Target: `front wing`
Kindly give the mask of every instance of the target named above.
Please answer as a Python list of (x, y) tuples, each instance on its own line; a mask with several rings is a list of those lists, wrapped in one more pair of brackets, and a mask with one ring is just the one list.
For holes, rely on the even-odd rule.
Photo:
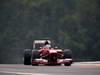
[(57, 59), (57, 62), (56, 63), (54, 62), (48, 62), (48, 60), (44, 59), (32, 59), (32, 64), (45, 64), (43, 65), (49, 64), (72, 64), (73, 60), (72, 62), (72, 59)]

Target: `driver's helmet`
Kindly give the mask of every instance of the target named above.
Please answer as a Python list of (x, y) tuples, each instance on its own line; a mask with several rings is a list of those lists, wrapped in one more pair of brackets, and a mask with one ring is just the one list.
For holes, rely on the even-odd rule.
[(44, 48), (51, 48), (51, 47), (50, 43), (46, 40)]
[(45, 45), (49, 44), (49, 43), (46, 39)]

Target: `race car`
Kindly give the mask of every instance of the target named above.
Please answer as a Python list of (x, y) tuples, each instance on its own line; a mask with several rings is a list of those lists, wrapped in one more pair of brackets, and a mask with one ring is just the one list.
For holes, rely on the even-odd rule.
[(33, 65), (33, 66), (41, 64), (48, 65), (59, 65), (64, 64), (66, 66), (71, 66), (72, 62), (73, 62), (72, 57), (72, 53), (70, 49), (67, 49), (63, 50), (53, 46), (52, 41), (50, 40), (34, 40), (33, 43), (33, 49), (32, 50), (30, 49), (25, 49), (24, 56), (24, 65)]

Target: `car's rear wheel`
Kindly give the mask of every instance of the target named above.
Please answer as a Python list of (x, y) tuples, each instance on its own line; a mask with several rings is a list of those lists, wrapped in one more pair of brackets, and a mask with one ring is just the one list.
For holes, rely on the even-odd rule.
[(32, 56), (31, 52), (32, 53), (31, 50), (32, 49), (25, 49), (24, 56), (24, 65), (31, 65), (31, 54)]

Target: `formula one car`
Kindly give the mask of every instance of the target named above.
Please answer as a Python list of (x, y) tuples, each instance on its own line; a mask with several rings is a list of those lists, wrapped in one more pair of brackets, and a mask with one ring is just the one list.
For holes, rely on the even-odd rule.
[(72, 62), (73, 62), (72, 57), (72, 53), (70, 49), (66, 49), (64, 50), (56, 48), (58, 47), (53, 47), (52, 42), (51, 40), (34, 40), (33, 43), (33, 49), (32, 50), (30, 49), (25, 49), (24, 56), (24, 65), (35, 65), (33, 66), (41, 64), (48, 65), (59, 65), (64, 64), (66, 66), (71, 66)]

